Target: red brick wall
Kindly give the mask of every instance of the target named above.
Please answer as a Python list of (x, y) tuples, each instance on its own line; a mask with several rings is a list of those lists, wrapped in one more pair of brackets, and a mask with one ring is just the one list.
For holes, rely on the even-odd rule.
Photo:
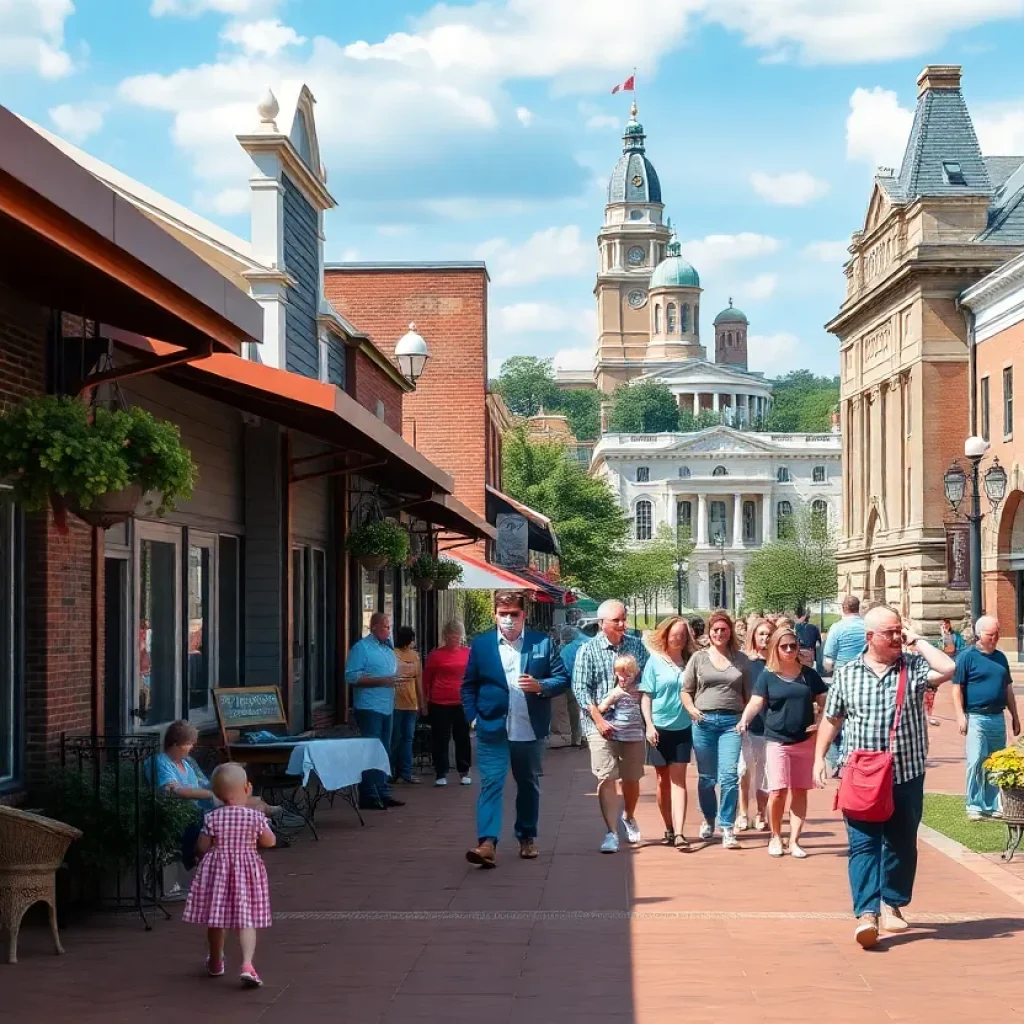
[(479, 514), (485, 515), (484, 491), (488, 445), (486, 399), (487, 371), (487, 276), (483, 268), (437, 270), (326, 270), (325, 292), (335, 307), (389, 355), (412, 321), (429, 345), (431, 357), (415, 391), (403, 397), (403, 436), (424, 455), (455, 478), (455, 496)]
[[(91, 721), (91, 648), (91, 530), (71, 517), (67, 534), (59, 534), (48, 511), (25, 514), (25, 672), (23, 686), (27, 777), (31, 778), (55, 760), (60, 732), (88, 732)], [(45, 348), (48, 311), (0, 287), (0, 397), (5, 403), (43, 392)]]
[(384, 423), (397, 433), (402, 433), (403, 403), (404, 392), (384, 371), (362, 352), (356, 352), (354, 361), (355, 371), (355, 400), (376, 415), (378, 400), (383, 400), (385, 410)]

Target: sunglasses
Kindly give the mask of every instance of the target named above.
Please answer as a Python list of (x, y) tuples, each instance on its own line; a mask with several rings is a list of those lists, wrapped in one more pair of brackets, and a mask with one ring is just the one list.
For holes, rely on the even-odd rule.
[(798, 650), (798, 643), (779, 643), (779, 651), (793, 651)]

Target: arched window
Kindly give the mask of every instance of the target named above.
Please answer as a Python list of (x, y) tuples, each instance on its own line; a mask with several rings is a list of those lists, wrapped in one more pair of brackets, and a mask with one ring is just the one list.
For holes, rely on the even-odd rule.
[(651, 541), (653, 534), (653, 520), (652, 503), (648, 500), (641, 500), (636, 503), (635, 510), (635, 538), (639, 541)]
[(777, 535), (778, 539), (787, 539), (793, 536), (794, 529), (792, 504), (788, 500), (784, 500), (777, 503)]
[(777, 482), (782, 483), (787, 483), (791, 482), (790, 472), (787, 467), (779, 467), (777, 471)]
[(636, 469), (636, 483), (648, 483), (650, 480), (650, 470), (648, 466), (638, 466)]
[(681, 307), (681, 318), (680, 329), (682, 333), (687, 333), (689, 330), (689, 315), (690, 309), (689, 304), (684, 303)]
[(660, 303), (655, 305), (654, 312), (654, 332), (656, 335), (661, 333), (661, 306)]
[(712, 473), (712, 477), (723, 477), (728, 475), (727, 467), (720, 465), (715, 467)]
[(667, 333), (676, 333), (677, 324), (676, 321), (676, 314), (677, 312), (675, 303), (669, 303), (667, 307), (667, 314), (666, 318), (667, 326)]
[(711, 575), (711, 595), (713, 608), (724, 608), (728, 606), (728, 596), (727, 577), (725, 572), (721, 570), (716, 570)]
[(709, 535), (712, 542), (718, 542), (727, 535), (727, 509), (725, 501), (713, 500), (708, 503), (709, 509)]
[[(678, 471), (678, 475), (680, 479), (689, 479), (691, 476), (691, 471), (688, 466), (680, 466)], [(1024, 508), (1024, 504), (1022, 504), (1022, 508)]]
[(812, 483), (826, 483), (826, 469), (824, 465), (813, 466), (812, 475)]

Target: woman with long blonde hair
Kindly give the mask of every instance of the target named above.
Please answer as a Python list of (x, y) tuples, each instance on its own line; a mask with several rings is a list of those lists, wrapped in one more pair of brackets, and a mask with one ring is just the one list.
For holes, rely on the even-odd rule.
[(683, 672), (695, 648), (689, 622), (680, 616), (669, 616), (657, 626), (647, 643), (652, 655), (645, 667), (639, 687), (648, 744), (648, 763), (655, 768), (657, 779), (656, 799), (665, 827), (664, 844), (686, 850), (690, 845), (683, 834), (688, 802), (686, 776), (692, 750), (691, 718), (682, 703), (682, 682)]
[[(752, 826), (757, 831), (764, 831), (767, 827), (767, 815), (768, 795), (765, 765), (766, 742), (764, 736), (764, 719), (762, 713), (751, 719), (749, 726), (742, 739), (742, 749), (744, 769), (740, 777), (740, 811), (737, 821), (737, 831), (744, 831)], [(765, 619), (755, 617), (748, 621), (747, 643), (744, 650), (750, 662), (751, 686), (755, 684), (765, 666), (766, 651), (773, 631), (771, 624)], [(752, 787), (756, 804), (755, 814), (749, 814)]]
[(784, 625), (773, 633), (768, 645), (765, 666), (753, 688), (753, 693), (740, 720), (739, 731), (745, 732), (753, 718), (763, 711), (765, 716), (766, 766), (770, 794), (768, 807), (771, 835), (768, 850), (770, 856), (779, 857), (785, 853), (781, 830), (788, 795), (790, 804), (790, 854), (799, 860), (807, 856), (799, 842), (806, 816), (808, 790), (814, 788), (813, 769), (816, 720), (824, 704), (826, 686), (815, 670), (800, 663), (798, 639), (794, 627)]

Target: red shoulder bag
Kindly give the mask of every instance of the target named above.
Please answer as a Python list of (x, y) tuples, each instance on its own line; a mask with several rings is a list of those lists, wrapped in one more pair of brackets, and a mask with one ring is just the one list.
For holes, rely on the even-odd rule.
[(907, 667), (904, 661), (900, 671), (893, 724), (889, 736), (888, 751), (853, 750), (844, 766), (840, 783), (834, 802), (834, 809), (840, 810), (846, 817), (867, 822), (885, 822), (894, 814), (894, 762), (893, 751), (896, 733), (901, 717), (907, 686)]

